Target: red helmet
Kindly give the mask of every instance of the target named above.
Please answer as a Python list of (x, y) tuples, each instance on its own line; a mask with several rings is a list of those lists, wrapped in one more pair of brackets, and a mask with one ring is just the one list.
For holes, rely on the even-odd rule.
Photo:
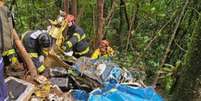
[(99, 46), (102, 47), (108, 47), (109, 46), (109, 42), (106, 40), (101, 40)]
[(75, 21), (75, 17), (72, 15), (68, 15), (67, 14), (66, 19), (68, 22), (72, 22)]

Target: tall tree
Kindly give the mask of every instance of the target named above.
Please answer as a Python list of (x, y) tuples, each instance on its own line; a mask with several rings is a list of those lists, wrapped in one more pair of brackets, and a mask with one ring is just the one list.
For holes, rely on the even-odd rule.
[(124, 37), (125, 35), (129, 29), (130, 24), (129, 21), (126, 8), (126, 1), (124, 0), (120, 0), (120, 13), (119, 11), (120, 17), (120, 22), (119, 31), (118, 31), (120, 35), (119, 36), (120, 44), (120, 48), (123, 48), (124, 47), (124, 43), (123, 40), (124, 42)]
[(199, 20), (198, 18), (197, 24), (193, 33), (192, 36), (191, 40), (193, 40), (189, 43), (188, 50), (188, 51), (185, 58), (185, 62), (183, 66), (183, 70), (178, 81), (178, 83), (173, 94), (173, 98), (171, 99), (174, 101), (200, 101), (201, 97), (201, 91), (200, 93), (201, 87), (201, 82), (200, 84), (201, 78), (201, 68), (200, 70), (201, 62), (201, 40), (201, 26), (201, 15), (199, 15)]
[(71, 10), (72, 14), (73, 15), (77, 18), (77, 0), (72, 0), (72, 12)]
[(98, 11), (97, 9), (98, 13), (98, 21), (97, 32), (96, 36), (97, 34), (97, 44), (101, 39), (102, 41), (103, 36), (104, 38), (104, 32), (103, 34), (104, 30), (103, 32), (104, 28), (103, 30), (104, 26), (104, 19), (103, 15), (104, 11), (103, 12), (104, 8), (104, 0), (97, 0), (97, 7)]
[(64, 0), (64, 10), (67, 15), (69, 12), (69, 0)]

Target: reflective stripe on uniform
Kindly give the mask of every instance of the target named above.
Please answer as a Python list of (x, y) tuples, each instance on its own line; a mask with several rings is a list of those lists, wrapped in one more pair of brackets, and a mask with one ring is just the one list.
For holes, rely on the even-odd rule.
[(4, 51), (2, 55), (4, 56), (8, 56), (14, 54), (15, 54), (15, 50), (13, 49), (9, 49), (11, 50)]
[(75, 54), (82, 55), (83, 55), (89, 52), (89, 47), (88, 47), (83, 51), (79, 52), (75, 52)]
[(42, 51), (44, 55), (48, 55), (48, 53), (49, 51), (45, 49), (42, 50)]
[(72, 43), (69, 41), (67, 41), (68, 48), (71, 48), (72, 47)]
[(33, 58), (38, 58), (38, 53), (29, 53), (30, 57)]
[(80, 34), (78, 33), (73, 33), (73, 36), (76, 36), (78, 40), (79, 43), (81, 40)]
[(84, 33), (81, 38), (81, 40), (85, 39), (86, 35)]
[(79, 42), (86, 38), (86, 35), (84, 33), (81, 37), (79, 33), (74, 33), (73, 35), (77, 37), (78, 41)]
[(38, 69), (37, 69), (39, 73), (41, 73), (46, 69), (44, 65), (40, 65), (42, 66), (38, 67)]
[(14, 63), (18, 62), (17, 57), (12, 57), (11, 60), (12, 63)]

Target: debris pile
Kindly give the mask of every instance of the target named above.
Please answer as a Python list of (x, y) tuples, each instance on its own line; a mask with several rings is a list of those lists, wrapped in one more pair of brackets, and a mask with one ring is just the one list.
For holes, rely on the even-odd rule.
[(150, 87), (145, 87), (142, 82), (137, 83), (132, 80), (134, 80), (130, 72), (126, 69), (122, 69), (116, 64), (111, 61), (107, 60), (101, 58), (97, 60), (94, 60), (90, 58), (84, 57), (80, 57), (70, 68), (60, 67), (56, 67), (48, 68), (44, 74), (37, 77), (34, 80), (29, 78), (24, 77), (24, 80), (12, 77), (8, 77), (6, 80), (9, 89), (8, 90), (9, 94), (8, 101), (66, 101), (116, 101), (117, 99), (120, 101), (126, 101), (124, 100), (132, 101), (134, 100), (141, 101), (145, 100), (150, 101), (162, 101), (162, 98)]

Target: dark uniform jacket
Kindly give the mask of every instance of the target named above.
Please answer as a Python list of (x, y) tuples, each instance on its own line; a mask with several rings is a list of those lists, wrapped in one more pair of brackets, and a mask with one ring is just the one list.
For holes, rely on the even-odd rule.
[(37, 38), (35, 39), (30, 36), (35, 32), (37, 31), (30, 31), (25, 33), (24, 34), (22, 37), (22, 41), (24, 46), (26, 50), (29, 54), (34, 64), (37, 68), (39, 73), (44, 71), (45, 67), (44, 68), (43, 62), (42, 64), (39, 60), (39, 56), (42, 54), (42, 50), (41, 49), (38, 41)]
[(31, 36), (34, 32), (35, 31), (30, 31), (26, 33), (25, 33), (22, 39), (23, 42), (23, 46), (24, 45), (26, 50), (27, 50), (28, 53), (40, 53), (41, 51), (40, 47), (39, 49), (39, 44), (37, 40), (38, 39), (35, 39), (31, 38)]
[(89, 50), (89, 45), (86, 39), (86, 35), (83, 30), (83, 29), (78, 26), (75, 24), (74, 24), (68, 29), (66, 37), (68, 38), (65, 38), (69, 40), (65, 41), (65, 42), (67, 49), (71, 49), (71, 47), (74, 53), (73, 55), (76, 57), (82, 56), (88, 54)]

